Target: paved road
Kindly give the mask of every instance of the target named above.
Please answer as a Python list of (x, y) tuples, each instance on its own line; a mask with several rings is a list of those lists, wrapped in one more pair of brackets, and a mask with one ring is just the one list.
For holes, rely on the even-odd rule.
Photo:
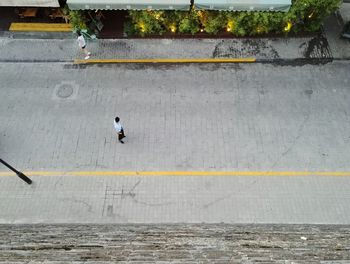
[[(0, 64), (0, 149), (2, 158), (22, 170), (29, 171), (63, 172), (56, 176), (33, 176), (35, 184), (30, 186), (7, 174), (4, 167), (0, 179), (0, 222), (5, 223), (87, 223), (172, 223), (176, 222), (277, 223), (305, 223), (350, 224), (349, 177), (307, 175), (302, 177), (232, 176), (210, 176), (212, 171), (350, 171), (350, 126), (348, 108), (350, 96), (349, 85), (349, 63), (336, 62), (318, 66), (276, 66), (267, 64), (175, 65), (115, 65), (78, 67), (62, 64), (32, 64), (8, 63)], [(75, 177), (63, 176), (66, 171), (170, 171), (210, 171), (205, 177), (188, 177), (132, 176), (128, 177), (94, 176)], [(127, 136), (126, 145), (119, 144), (113, 130), (113, 117), (119, 115), (124, 124)]]
[[(0, 145), (2, 158), (24, 170), (233, 170), (345, 171), (349, 169), (350, 152), (349, 75), (350, 64), (338, 62), (322, 66), (282, 67), (265, 64), (177, 65), (150, 66), (142, 65), (114, 65), (77, 68), (62, 64), (0, 64), (1, 83), (0, 98), (0, 120), (1, 124)], [(116, 114), (120, 116), (128, 136), (126, 145), (118, 144), (113, 129), (113, 120)]]
[(350, 262), (349, 244), (350, 234), (350, 228), (346, 226), (327, 226), (241, 225), (183, 225), (88, 225), (58, 226), (44, 225), (26, 226), (0, 226), (0, 263), (8, 264), (27, 263), (35, 264), (39, 263), (54, 264), (68, 263), (77, 264), (108, 264), (112, 263), (129, 264), (163, 264), (168, 263), (197, 264), (230, 264), (237, 263), (250, 264), (254, 263), (265, 264), (345, 264)]

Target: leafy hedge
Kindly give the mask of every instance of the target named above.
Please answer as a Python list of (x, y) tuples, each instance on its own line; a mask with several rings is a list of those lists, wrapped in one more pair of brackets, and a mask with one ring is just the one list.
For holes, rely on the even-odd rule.
[(186, 33), (195, 34), (199, 32), (205, 32), (209, 34), (215, 34), (225, 31), (229, 32), (236, 36), (251, 36), (270, 33), (278, 34), (292, 32), (296, 33), (301, 32), (314, 32), (319, 30), (324, 19), (338, 8), (342, 0), (294, 0), (289, 12), (285, 13), (279, 12), (240, 12), (220, 11), (196, 10), (193, 8), (189, 11), (154, 11), (150, 10), (138, 11), (129, 11), (129, 20), (125, 23), (124, 31), (129, 35), (137, 35), (141, 36), (154, 35), (161, 35), (165, 33)]
[(74, 32), (78, 30), (87, 30), (86, 19), (84, 12), (80, 10), (70, 10), (66, 4), (64, 8), (63, 7), (63, 12), (66, 17), (68, 18)]

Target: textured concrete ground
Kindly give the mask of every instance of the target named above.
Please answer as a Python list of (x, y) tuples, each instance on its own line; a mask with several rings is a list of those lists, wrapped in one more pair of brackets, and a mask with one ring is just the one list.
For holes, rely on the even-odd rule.
[(350, 224), (350, 199), (348, 191), (350, 186), (348, 177), (323, 177), (315, 176), (293, 177), (253, 177), (207, 176), (203, 177), (179, 176), (168, 177), (154, 176), (94, 177), (63, 177), (31, 177), (34, 181), (33, 186), (27, 186), (17, 178), (13, 177), (0, 177), (0, 223), (151, 223), (270, 223), (301, 224), (306, 223), (329, 224)]
[(66, 263), (83, 264), (108, 264), (112, 263), (131, 264), (148, 264), (153, 263), (157, 264), (174, 263), (191, 264), (200, 263), (217, 264), (250, 263), (271, 264), (345, 264), (350, 262), (350, 228), (346, 226), (304, 226), (294, 225), (290, 226), (252, 225), (183, 225), (110, 225), (34, 226), (0, 226), (0, 263), (13, 264), (17, 263), (46, 264), (61, 264)]
[[(1, 64), (0, 115), (1, 130), (0, 137), (1, 157), (23, 171), (59, 171), (58, 176), (33, 176), (34, 186), (27, 186), (16, 177), (3, 175), (0, 179), (0, 218), (2, 223), (68, 223), (90, 222), (129, 223), (223, 222), (232, 223), (330, 223), (346, 224), (350, 223), (349, 177), (319, 176), (287, 177), (255, 176), (211, 177), (210, 172), (204, 177), (178, 176), (174, 177), (148, 176), (113, 177), (105, 176), (64, 177), (66, 171), (103, 171), (111, 170), (124, 171), (204, 170), (209, 171), (349, 171), (350, 150), (349, 99), (349, 64), (338, 62), (321, 66), (283, 67), (263, 64), (177, 65), (170, 66), (120, 65), (77, 67), (61, 64)], [(126, 145), (118, 144), (113, 128), (113, 119), (116, 114), (121, 116), (127, 135)]]
[(350, 2), (347, 0), (348, 1), (343, 1), (343, 2), (339, 9), (339, 13), (342, 18), (342, 19), (345, 23), (349, 21), (350, 21)]
[[(349, 64), (340, 62), (322, 66), (280, 67), (260, 64), (248, 65), (201, 65), (169, 66), (117, 65), (75, 68), (62, 64), (0, 64), (2, 82), (0, 91), (1, 147), (2, 159), (14, 162), (23, 170), (158, 170), (296, 170), (345, 171), (349, 169), (349, 115), (347, 109), (349, 101)], [(128, 137), (126, 146), (118, 144), (113, 129), (113, 117), (120, 114)]]
[[(284, 60), (307, 59), (313, 58), (318, 59), (322, 59), (333, 58), (326, 39), (322, 36), (310, 36), (312, 37), (267, 39), (160, 39), (155, 39), (101, 40), (92, 41), (88, 42), (88, 48), (92, 53), (91, 59), (139, 59), (162, 58), (243, 58), (252, 57), (261, 60)], [(0, 61), (71, 61), (75, 59), (83, 59), (83, 55), (79, 50), (75, 39), (22, 39), (0, 38)]]
[(350, 7), (350, 3), (348, 4), (344, 4), (339, 12), (327, 18), (324, 24), (324, 30), (325, 36), (327, 40), (328, 46), (332, 53), (332, 57), (336, 59), (343, 59), (350, 60), (350, 39), (341, 38), (342, 31), (345, 23), (349, 20), (350, 12), (349, 13)]

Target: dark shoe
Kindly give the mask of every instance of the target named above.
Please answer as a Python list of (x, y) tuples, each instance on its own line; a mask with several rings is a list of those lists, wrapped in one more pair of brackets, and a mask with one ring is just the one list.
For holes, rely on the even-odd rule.
[(125, 143), (121, 140), (118, 141), (123, 144)]

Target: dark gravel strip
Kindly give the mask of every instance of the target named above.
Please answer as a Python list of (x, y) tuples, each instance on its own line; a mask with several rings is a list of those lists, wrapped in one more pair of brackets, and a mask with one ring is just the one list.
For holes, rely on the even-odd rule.
[(210, 224), (152, 225), (141, 225), (0, 225), (0, 263), (28, 263), (58, 263), (258, 263), (262, 264), (275, 263), (296, 263), (300, 264), (327, 263), (340, 264), (350, 263), (350, 226), (302, 225), (240, 225)]

